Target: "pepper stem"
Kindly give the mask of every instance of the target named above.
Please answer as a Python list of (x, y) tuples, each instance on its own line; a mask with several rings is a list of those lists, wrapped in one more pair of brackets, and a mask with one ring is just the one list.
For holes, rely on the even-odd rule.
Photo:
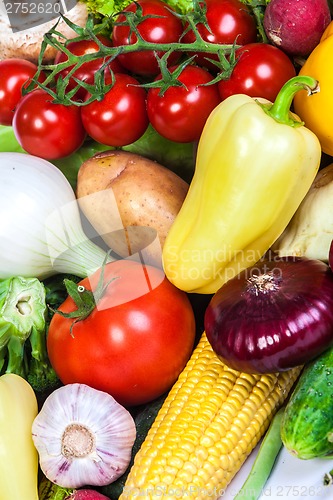
[(260, 104), (265, 112), (278, 122), (295, 127), (302, 125), (304, 124), (292, 116), (290, 112), (290, 108), (294, 97), (299, 90), (306, 90), (309, 96), (320, 91), (319, 83), (314, 77), (299, 75), (292, 78), (285, 83), (280, 90), (273, 104), (272, 105)]

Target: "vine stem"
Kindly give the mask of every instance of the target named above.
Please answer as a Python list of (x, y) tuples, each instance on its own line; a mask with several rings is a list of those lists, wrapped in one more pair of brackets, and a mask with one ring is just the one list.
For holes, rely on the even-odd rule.
[[(54, 102), (69, 105), (84, 106), (95, 100), (102, 99), (105, 93), (112, 87), (113, 83), (106, 85), (103, 77), (106, 66), (121, 54), (126, 54), (134, 52), (149, 51), (165, 53), (159, 60), (163, 62), (163, 57), (167, 57), (173, 52), (180, 52), (191, 54), (200, 52), (209, 55), (217, 55), (219, 59), (217, 63), (218, 79), (223, 79), (225, 74), (229, 75), (234, 62), (232, 56), (229, 63), (226, 56), (233, 55), (240, 46), (235, 44), (217, 44), (204, 41), (194, 25), (190, 22), (197, 38), (191, 43), (176, 42), (170, 43), (155, 43), (144, 40), (135, 27), (134, 32), (138, 40), (127, 45), (115, 46), (104, 46), (98, 38), (98, 33), (103, 30), (103, 24), (94, 28), (91, 16), (88, 16), (88, 21), (84, 28), (77, 26), (63, 16), (64, 21), (79, 35), (70, 41), (77, 41), (87, 38), (92, 38), (98, 45), (99, 51), (79, 56), (72, 53), (66, 48), (66, 44), (69, 40), (60, 41), (56, 26), (44, 35), (37, 71), (30, 85), (23, 90), (25, 94), (31, 91), (36, 85), (49, 93), (53, 97)], [(101, 69), (97, 71), (97, 80), (99, 85), (90, 85), (77, 81), (78, 86), (68, 92), (66, 90), (69, 81), (77, 70), (84, 64), (103, 57), (105, 62)], [(66, 54), (67, 60), (58, 64), (43, 64), (43, 55), (48, 45)], [(79, 102), (73, 99), (79, 87), (84, 87), (92, 96), (84, 102)], [(46, 80), (39, 82), (39, 75), (43, 72), (47, 74)], [(68, 67), (69, 71), (64, 78), (56, 78)], [(187, 65), (193, 59), (189, 58)]]

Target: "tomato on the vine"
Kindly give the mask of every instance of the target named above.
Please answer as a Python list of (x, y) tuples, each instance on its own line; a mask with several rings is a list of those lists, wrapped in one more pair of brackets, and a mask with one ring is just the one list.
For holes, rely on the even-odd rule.
[[(106, 92), (101, 101), (95, 100), (88, 104), (84, 105), (81, 109), (82, 122), (88, 134), (95, 140), (103, 144), (118, 147), (124, 146), (132, 143), (139, 139), (147, 129), (149, 123), (147, 114), (146, 103), (146, 92), (135, 78), (127, 74), (119, 73), (114, 75), (114, 83), (111, 89)], [(106, 77), (106, 83), (111, 83), (111, 77)]]
[[(175, 142), (188, 142), (197, 141), (201, 134), (206, 121), (209, 115), (212, 111), (221, 101), (216, 83), (208, 85), (213, 79), (212, 75), (205, 69), (195, 65), (187, 65), (182, 71), (177, 79), (184, 85), (180, 86), (171, 86), (161, 95), (161, 88), (151, 88), (148, 90), (147, 103), (147, 109), (150, 122), (157, 132), (164, 137)], [(173, 72), (176, 67), (172, 67), (169, 71)], [(161, 74), (156, 78), (161, 80)]]
[[(50, 323), (47, 341), (48, 353), (52, 366), (63, 383), (83, 383), (100, 390), (110, 393), (117, 401), (126, 406), (148, 403), (171, 388), (190, 357), (193, 348), (195, 336), (195, 320), (193, 310), (187, 295), (169, 282), (161, 269), (129, 260), (119, 260), (105, 265), (104, 283), (108, 283), (106, 290), (91, 313), (84, 319), (74, 322), (75, 318), (67, 318), (55, 312)], [(81, 281), (78, 285), (88, 290), (96, 290), (101, 271), (97, 271), (94, 275)], [(64, 313), (74, 311), (76, 306), (72, 298), (68, 297), (59, 309)]]
[[(67, 91), (71, 90), (78, 85), (74, 78), (81, 81), (93, 85), (95, 73), (106, 63), (105, 58), (101, 57), (96, 59), (83, 63), (73, 74), (70, 78), (66, 90)], [(99, 51), (99, 47), (96, 41), (92, 39), (83, 39), (85, 40), (71, 41), (66, 44), (66, 49), (76, 56), (82, 56)], [(117, 73), (126, 71), (124, 70), (117, 57), (109, 62), (104, 71), (106, 74), (110, 74), (110, 70)], [(54, 64), (58, 64), (67, 61), (68, 57), (64, 51), (58, 51), (55, 57)], [(113, 45), (110, 39), (102, 35), (98, 35), (97, 37), (101, 43), (107, 47), (112, 47)], [(86, 93), (85, 89), (82, 87), (77, 90), (75, 94), (75, 99), (83, 99)], [(70, 66), (56, 74), (58, 79), (60, 75), (64, 79), (73, 67), (74, 66)]]
[(14, 114), (13, 123), (13, 128), (16, 138), (23, 149), (30, 154), (41, 157), (48, 160), (58, 159), (69, 155), (76, 151), (83, 143), (86, 136), (86, 133), (82, 123), (80, 112), (80, 108), (73, 105), (69, 106), (54, 103), (52, 97), (43, 89), (36, 89), (22, 97), (17, 106)]
[[(183, 31), (182, 21), (172, 13), (173, 8), (160, 0), (140, 0), (137, 2), (133, 2), (124, 9), (124, 12), (138, 12), (141, 8), (143, 20), (138, 24), (137, 29), (142, 38), (148, 42), (168, 44), (178, 42)], [(161, 57), (164, 52), (147, 50), (121, 54), (118, 56), (122, 65), (134, 74), (148, 76), (159, 74), (159, 67), (156, 56)], [(134, 43), (138, 40), (136, 34), (132, 32), (128, 23), (126, 23), (126, 15), (121, 13), (117, 18), (114, 25), (112, 33), (112, 38), (114, 46), (129, 45)], [(181, 54), (173, 51), (168, 58), (168, 64), (175, 64), (179, 59)]]
[[(233, 44), (235, 41), (237, 45), (243, 45), (257, 41), (257, 27), (255, 19), (247, 5), (239, 0), (206, 0), (206, 13), (207, 25), (209, 29), (202, 23), (197, 24), (197, 29), (204, 41), (216, 44)], [(218, 56), (214, 54), (202, 53), (196, 53), (195, 63), (216, 70), (216, 65), (207, 61), (207, 58), (218, 61)], [(191, 29), (184, 34), (181, 41), (185, 43), (191, 43), (195, 41), (195, 34)]]
[[(10, 126), (12, 123), (15, 108), (22, 96), (22, 89), (28, 85), (37, 72), (37, 65), (27, 60), (16, 58), (11, 58), (0, 61), (0, 125)], [(45, 74), (41, 72), (38, 79), (39, 82), (43, 82), (46, 78)]]
[(290, 58), (280, 49), (271, 45), (262, 43), (246, 44), (238, 49), (235, 54), (237, 62), (230, 77), (226, 80), (221, 80), (218, 84), (220, 94), (222, 101), (231, 95), (242, 93), (254, 97), (260, 97), (265, 98), (273, 102), (282, 86), (291, 78), (296, 76), (296, 70)]

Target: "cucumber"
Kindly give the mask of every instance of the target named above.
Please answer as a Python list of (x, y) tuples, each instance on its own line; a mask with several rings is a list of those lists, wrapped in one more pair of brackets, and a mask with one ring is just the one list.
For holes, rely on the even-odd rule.
[(333, 346), (313, 361), (306, 365), (291, 395), (286, 407), (281, 424), (281, 438), (283, 443), (287, 450), (297, 457), (305, 460), (324, 456), (333, 453)]

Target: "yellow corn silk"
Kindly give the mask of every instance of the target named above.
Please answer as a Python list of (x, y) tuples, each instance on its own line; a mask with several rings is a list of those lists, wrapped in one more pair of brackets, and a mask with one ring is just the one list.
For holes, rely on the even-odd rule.
[(285, 229), (310, 187), (319, 168), (321, 157), (321, 148), (317, 137), (289, 110), (295, 93), (305, 88), (310, 92), (317, 92), (317, 80), (306, 76), (292, 78), (282, 88), (274, 104), (262, 99), (254, 99), (243, 94), (231, 96), (220, 104), (209, 116), (199, 142), (195, 172), (186, 198), (167, 236), (163, 250), (163, 266), (167, 278), (180, 289), (189, 292), (213, 294), (227, 281), (243, 270), (257, 263)]
[(204, 332), (188, 363), (167, 397), (135, 458), (134, 463), (125, 484), (120, 500), (140, 498), (174, 500), (178, 498), (189, 498), (197, 500), (217, 499), (224, 494), (227, 486), (238, 471), (266, 431), (274, 415), (284, 402), (300, 372), (300, 367), (281, 373), (262, 375), (253, 375), (233, 370), (222, 363), (214, 353)]

